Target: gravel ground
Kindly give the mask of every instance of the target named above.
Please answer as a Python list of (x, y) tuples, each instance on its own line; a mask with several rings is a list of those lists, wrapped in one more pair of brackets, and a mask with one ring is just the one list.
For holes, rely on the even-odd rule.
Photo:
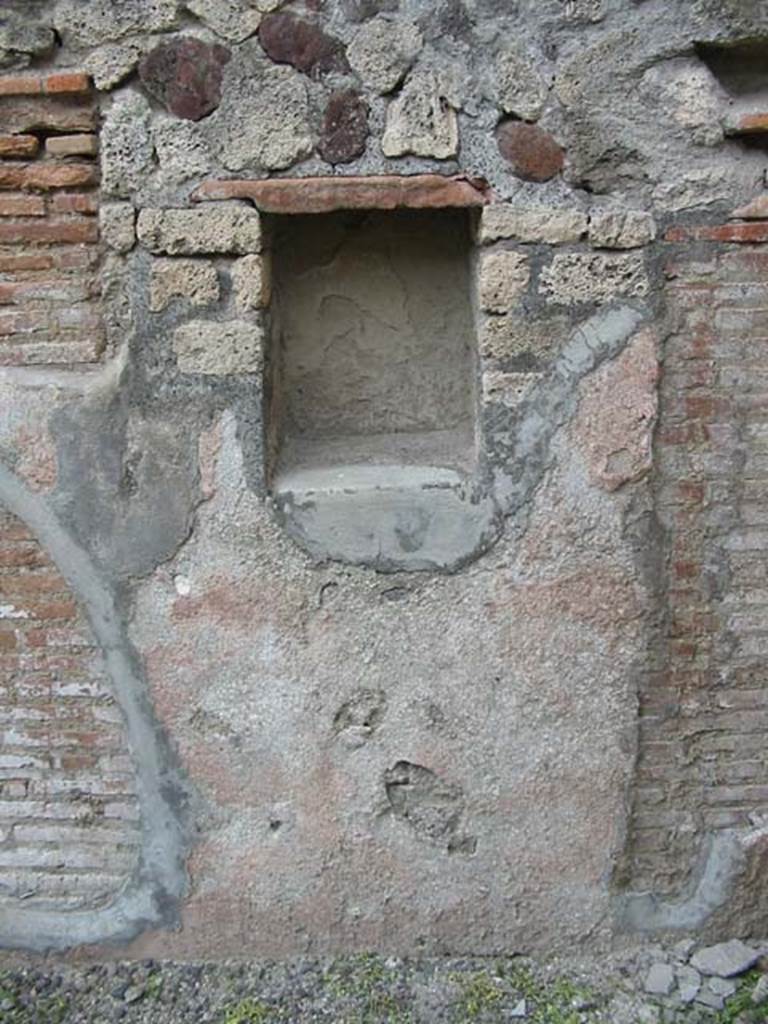
[(335, 1024), (488, 1024), (518, 1020), (539, 1024), (664, 1024), (672, 1021), (719, 1024), (766, 1024), (768, 1014), (768, 961), (759, 957), (765, 947), (753, 943), (754, 963), (733, 977), (707, 976), (691, 966), (697, 952), (690, 942), (667, 948), (651, 947), (608, 959), (538, 964), (521, 957), (400, 959), (366, 955), (323, 960), (295, 960), (284, 964), (241, 962), (208, 963), (130, 962), (75, 966), (49, 959), (30, 965), (9, 954), (0, 961), (0, 1023), (5, 1024), (157, 1024), (278, 1024), (284, 1022), (331, 1022)]

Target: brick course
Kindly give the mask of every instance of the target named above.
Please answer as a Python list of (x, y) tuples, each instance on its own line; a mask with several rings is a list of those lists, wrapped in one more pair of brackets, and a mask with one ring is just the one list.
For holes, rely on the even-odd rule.
[(98, 212), (99, 200), (95, 137), (97, 114), (88, 78), (77, 71), (44, 76), (26, 75), (0, 77), (0, 120), (7, 134), (0, 135), (0, 305), (0, 366), (60, 364), (73, 365), (98, 361), (104, 349), (104, 330), (101, 318), (98, 273), (100, 258)]
[(668, 309), (676, 326), (666, 345), (655, 459), (657, 508), (664, 535), (663, 634), (640, 698), (640, 746), (630, 848), (632, 888), (678, 895), (696, 861), (704, 832), (748, 825), (751, 814), (768, 812), (768, 757), (762, 741), (768, 720), (763, 681), (768, 657), (768, 513), (768, 462), (762, 454), (768, 434), (768, 381), (763, 370), (768, 344), (768, 250), (757, 243), (768, 238), (765, 224), (670, 228), (667, 241), (707, 240), (707, 250), (686, 248), (666, 261)]
[(0, 835), (0, 904), (24, 900), (25, 907), (39, 902), (55, 907), (95, 906), (113, 896), (136, 865), (140, 837), (138, 805), (134, 776), (116, 706), (110, 696), (100, 656), (81, 610), (55, 566), (23, 524), (0, 507)]

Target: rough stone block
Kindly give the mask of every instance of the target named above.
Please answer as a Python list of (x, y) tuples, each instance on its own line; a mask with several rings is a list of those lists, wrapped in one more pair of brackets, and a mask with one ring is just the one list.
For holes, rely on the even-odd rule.
[(218, 300), (220, 292), (218, 276), (215, 266), (209, 260), (161, 258), (153, 261), (151, 274), (149, 307), (153, 312), (162, 311), (173, 298), (188, 298), (193, 305), (201, 306), (210, 305)]
[(218, 203), (190, 210), (172, 209), (147, 209), (140, 211), (138, 219), (138, 236), (141, 243), (154, 253), (172, 255), (192, 255), (222, 253), (241, 255), (261, 251), (261, 226), (258, 211), (240, 204)]
[(153, 153), (150, 132), (150, 109), (146, 99), (135, 94), (129, 93), (116, 100), (108, 113), (100, 135), (102, 178), (102, 189), (107, 194), (129, 198), (141, 187), (147, 174), (152, 170)]
[(236, 307), (241, 310), (250, 310), (262, 308), (269, 304), (271, 292), (271, 262), (267, 253), (263, 255), (248, 255), (236, 261), (232, 268), (232, 281)]
[(102, 240), (109, 248), (122, 253), (128, 252), (134, 245), (136, 237), (135, 230), (135, 211), (132, 205), (126, 202), (103, 203), (99, 210), (99, 218), (100, 236)]
[(0, 23), (0, 67), (23, 67), (28, 65), (35, 56), (41, 55), (52, 49), (55, 44), (54, 34), (49, 26), (39, 22), (32, 16), (7, 10), (3, 12), (3, 17)]
[(549, 358), (567, 337), (570, 324), (569, 318), (562, 316), (544, 318), (538, 315), (534, 320), (516, 312), (508, 314), (484, 318), (481, 326), (479, 344), (481, 357), (484, 363), (508, 363), (513, 361), (517, 364), (536, 363), (540, 360)]
[(665, 996), (670, 994), (675, 985), (675, 974), (673, 969), (669, 964), (659, 962), (652, 965), (646, 976), (644, 984), (645, 991), (652, 995)]
[(519, 253), (510, 251), (484, 253), (480, 263), (479, 290), (479, 301), (481, 309), (490, 313), (507, 313), (526, 289), (530, 278), (530, 272), (527, 257)]
[(54, 26), (63, 39), (64, 45), (87, 48), (120, 39), (132, 33), (143, 32), (162, 32), (174, 27), (177, 19), (178, 0), (154, 0), (138, 3), (133, 0), (90, 0), (86, 5), (79, 0), (58, 0), (55, 9)]
[(642, 211), (620, 210), (593, 211), (590, 217), (589, 228), (589, 240), (592, 245), (599, 248), (622, 249), (630, 249), (642, 246), (652, 241), (656, 235), (655, 221), (651, 215)]
[(541, 65), (541, 57), (537, 61), (519, 45), (511, 44), (498, 55), (495, 64), (495, 75), (496, 93), (499, 104), (506, 113), (512, 114), (527, 121), (536, 120), (542, 113), (547, 94), (547, 84), (537, 68)]
[(233, 42), (241, 42), (256, 32), (261, 22), (261, 12), (234, 0), (185, 0), (185, 7), (203, 21), (218, 35)]
[(423, 45), (423, 38), (417, 26), (409, 21), (399, 20), (393, 21), (378, 17), (363, 25), (355, 35), (348, 49), (349, 62), (366, 87), (380, 94), (391, 92), (400, 82), (409, 69)]
[(391, 102), (387, 112), (386, 128), (382, 141), (382, 150), (385, 156), (394, 157), (410, 154), (445, 159), (457, 155), (459, 138), (456, 113), (447, 94), (448, 90), (437, 73), (428, 71), (411, 75), (397, 98)]
[(206, 142), (198, 125), (190, 120), (178, 120), (169, 116), (159, 116), (155, 117), (152, 129), (153, 140), (162, 180), (169, 183), (180, 183), (205, 174), (210, 168), (212, 161)]
[(285, 169), (312, 152), (314, 139), (307, 87), (302, 75), (287, 66), (260, 67), (259, 72), (228, 88), (212, 126), (212, 147), (220, 151), (223, 165), (231, 170), (241, 170), (252, 165), (269, 170)]
[(591, 302), (602, 303), (619, 296), (630, 297), (641, 297), (648, 294), (649, 286), (642, 254), (611, 255), (588, 253), (558, 253), (541, 273), (540, 290), (555, 302), (562, 303)]
[(502, 204), (494, 204), (483, 208), (480, 222), (479, 239), (482, 244), (508, 238), (523, 242), (538, 242), (552, 244), (578, 241), (587, 231), (587, 216), (583, 211), (544, 206), (518, 206)]
[(702, 974), (724, 978), (736, 976), (743, 973), (755, 964), (761, 955), (760, 950), (749, 946), (737, 938), (719, 944), (701, 949), (691, 957), (691, 965)]
[(749, 202), (745, 205), (734, 210), (732, 217), (738, 219), (768, 219), (768, 195), (760, 195)]
[(144, 40), (133, 39), (119, 43), (106, 43), (90, 52), (85, 59), (84, 64), (85, 69), (92, 78), (97, 89), (102, 90), (112, 89), (132, 73), (146, 51), (147, 46)]
[(696, 55), (667, 60), (654, 65), (644, 73), (639, 84), (640, 96), (665, 119), (675, 123), (685, 130), (695, 144), (704, 145), (715, 145), (723, 141), (723, 116), (729, 105), (727, 95), (707, 66)]
[(482, 399), (484, 404), (498, 403), (509, 408), (515, 408), (529, 395), (542, 378), (542, 374), (531, 372), (507, 372), (496, 370), (487, 370), (482, 373), (481, 383), (482, 389)]
[(242, 321), (193, 321), (176, 328), (173, 339), (173, 349), (177, 359), (178, 369), (184, 373), (220, 376), (260, 372), (263, 365), (263, 329), (260, 324)]

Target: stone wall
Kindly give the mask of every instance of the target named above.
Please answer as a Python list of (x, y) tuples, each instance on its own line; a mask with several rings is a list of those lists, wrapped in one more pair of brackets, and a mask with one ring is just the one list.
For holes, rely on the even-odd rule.
[(762, 346), (766, 306), (765, 87), (768, 17), (758, 4), (619, 0), (423, 1), (419, 0), (10, 0), (0, 17), (0, 649), (3, 725), (0, 944), (34, 950), (82, 945), (140, 956), (286, 955), (361, 949), (484, 952), (599, 947), (667, 931), (747, 934), (761, 926), (767, 784), (763, 735)]

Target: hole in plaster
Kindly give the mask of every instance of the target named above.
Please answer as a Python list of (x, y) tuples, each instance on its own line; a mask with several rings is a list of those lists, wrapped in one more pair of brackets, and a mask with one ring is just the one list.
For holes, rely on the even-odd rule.
[(273, 477), (350, 465), (369, 466), (425, 465), (470, 470), (475, 452), (474, 329), (470, 299), (470, 232), (466, 210), (440, 211), (372, 211), (273, 218), (274, 293), (271, 364), (273, 375)]

